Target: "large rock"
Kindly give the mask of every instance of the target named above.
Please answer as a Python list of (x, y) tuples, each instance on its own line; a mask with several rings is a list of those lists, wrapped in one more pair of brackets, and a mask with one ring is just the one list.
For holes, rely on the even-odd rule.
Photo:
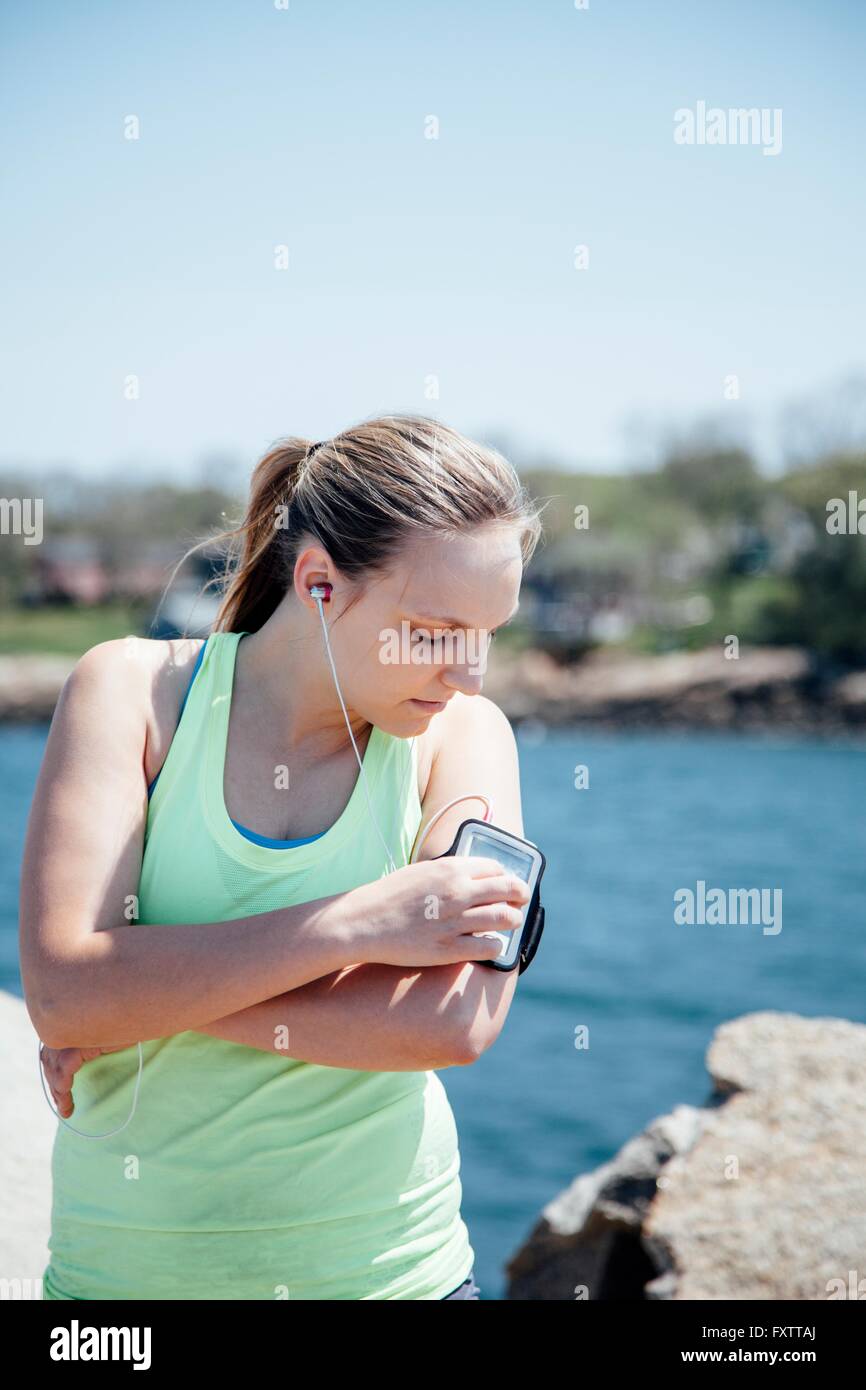
[(714, 1088), (705, 1107), (680, 1106), (628, 1142), (608, 1164), (579, 1177), (544, 1209), (539, 1222), (507, 1266), (510, 1299), (814, 1300), (850, 1296), (861, 1279), (860, 1298), (866, 1298), (866, 1089), (866, 1027), (843, 1020), (764, 1012), (738, 1018), (718, 1028), (706, 1056)]

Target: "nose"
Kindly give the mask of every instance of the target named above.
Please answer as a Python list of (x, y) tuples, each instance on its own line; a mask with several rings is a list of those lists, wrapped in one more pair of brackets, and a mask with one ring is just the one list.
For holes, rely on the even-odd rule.
[(452, 668), (451, 670), (441, 673), (441, 678), (450, 691), (471, 695), (480, 694), (483, 686), (483, 674), (459, 668)]

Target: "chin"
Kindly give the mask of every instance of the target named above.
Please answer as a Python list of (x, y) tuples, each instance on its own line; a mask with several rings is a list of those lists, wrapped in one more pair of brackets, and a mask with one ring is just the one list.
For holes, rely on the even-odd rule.
[[(427, 727), (438, 711), (434, 709), (427, 710), (413, 704), (410, 698), (391, 712), (391, 718), (388, 722), (395, 726), (400, 725), (403, 736), (410, 737)], [(393, 732), (398, 733), (398, 729), (394, 727)]]
[(440, 710), (435, 708), (426, 709), (413, 703), (413, 696), (403, 700), (398, 704), (382, 711), (373, 721), (386, 732), (396, 737), (410, 738), (426, 728)]
[(373, 716), (366, 716), (382, 731), (394, 737), (408, 739), (423, 731), (432, 716), (424, 714), (407, 703), (402, 703), (397, 706), (392, 706)]

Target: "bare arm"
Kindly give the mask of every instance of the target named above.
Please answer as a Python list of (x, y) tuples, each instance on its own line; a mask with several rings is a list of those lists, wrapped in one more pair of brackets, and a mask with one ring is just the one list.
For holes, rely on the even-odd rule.
[(367, 962), (341, 970), (296, 989), (193, 1030), (293, 1059), (329, 1066), (374, 1071), (406, 1071), (438, 1069), (475, 1060), (465, 1052), (465, 1031), (461, 1023), (461, 1001), (443, 988), (442, 972), (456, 969), (452, 966), (410, 968)]
[[(366, 963), (343, 970), (234, 1014), (197, 1027), (196, 1031), (264, 1050), (275, 1050), (275, 1038), (289, 1035), (284, 1055), (319, 1064), (371, 1070), (411, 1070), (471, 1062), (496, 1039), (506, 1019), (519, 973), (496, 971), (476, 961), (445, 965), (410, 967)], [(523, 836), (516, 741), (507, 720), (497, 706), (482, 696), (457, 698), (439, 718), (451, 717), (439, 734), (423, 805), (422, 828), (438, 808), (464, 792), (482, 791), (492, 797), (495, 823)], [(437, 856), (449, 848), (460, 822), (469, 817), (483, 815), (482, 803), (466, 799), (445, 812), (423, 843), (418, 862)], [(444, 1050), (435, 1030), (431, 1042), (430, 1018), (438, 1019), (444, 1029), (444, 1048), (451, 1061), (434, 1060)]]
[(45, 1043), (54, 1046), (115, 1044), (171, 1035), (247, 1008), (280, 992), (294, 990), (358, 960), (350, 937), (351, 892), (221, 923), (148, 925), (146, 932), (131, 926), (125, 913), (139, 886), (147, 808), (144, 762), (151, 667), (131, 657), (123, 640), (97, 644), (80, 659), (65, 685), (55, 711), (29, 817), (21, 875), (20, 956), (25, 998), (32, 1022)]

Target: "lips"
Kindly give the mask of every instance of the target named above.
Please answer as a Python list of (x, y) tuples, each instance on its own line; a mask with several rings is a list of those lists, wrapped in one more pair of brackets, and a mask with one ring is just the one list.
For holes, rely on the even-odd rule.
[(440, 711), (444, 708), (447, 702), (443, 701), (433, 702), (435, 701), (427, 701), (414, 698), (411, 702), (432, 713)]

